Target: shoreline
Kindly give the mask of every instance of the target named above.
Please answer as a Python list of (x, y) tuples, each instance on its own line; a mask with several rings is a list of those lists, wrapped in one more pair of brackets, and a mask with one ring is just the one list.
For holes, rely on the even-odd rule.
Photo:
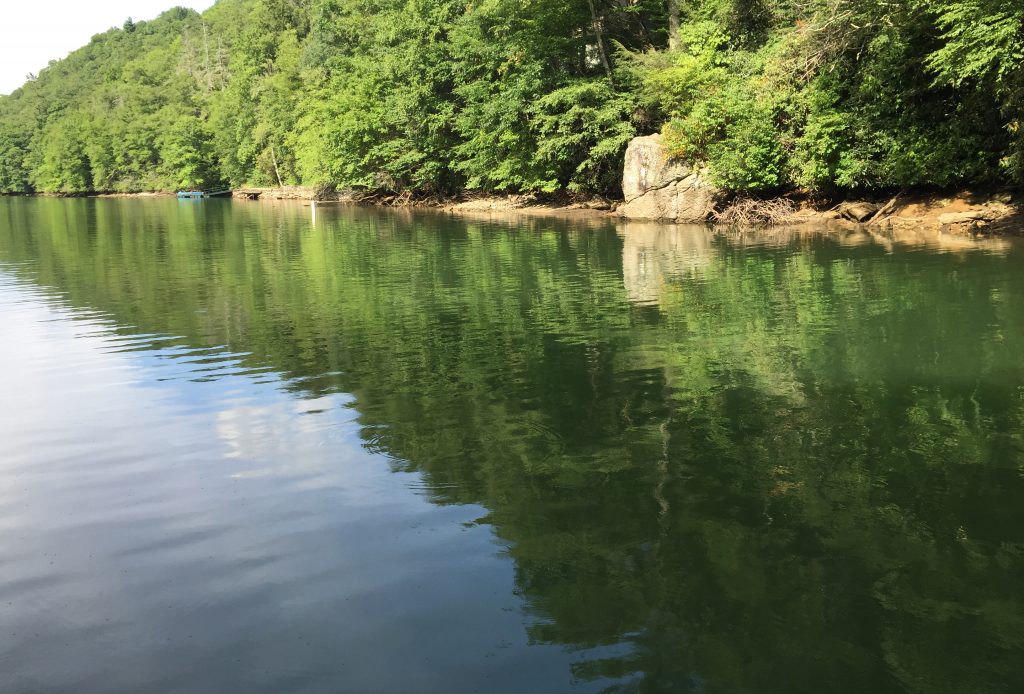
[[(795, 199), (785, 196), (754, 200), (737, 199), (724, 207), (724, 213), (703, 223), (716, 228), (797, 227), (811, 226), (837, 230), (874, 230), (920, 228), (975, 234), (1024, 235), (1024, 193), (994, 192), (981, 193), (962, 190), (954, 193), (917, 192), (901, 193), (885, 201), (875, 194), (860, 200), (847, 200), (825, 207), (830, 203)], [(515, 214), (524, 216), (614, 220), (676, 224), (674, 220), (627, 218), (615, 210), (623, 202), (595, 196), (580, 196), (574, 200), (552, 196), (546, 200), (534, 195), (473, 195), (461, 200), (436, 198), (416, 199), (409, 196), (363, 196), (339, 192), (330, 199), (322, 199), (315, 188), (296, 186), (281, 188), (240, 188), (229, 199), (255, 203), (285, 201), (398, 209), (425, 209), (474, 217)], [(2, 193), (3, 197), (76, 197), (118, 199), (175, 197), (174, 191), (143, 191), (69, 194), (43, 193)], [(776, 210), (781, 206), (786, 211), (767, 222), (757, 219), (759, 205)], [(728, 221), (732, 205), (745, 207), (742, 213), (732, 215), (733, 221)], [(750, 219), (742, 216), (751, 210)]]

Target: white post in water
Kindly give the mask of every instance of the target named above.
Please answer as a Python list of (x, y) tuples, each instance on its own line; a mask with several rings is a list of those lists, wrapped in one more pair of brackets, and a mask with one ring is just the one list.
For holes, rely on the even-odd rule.
[(314, 198), (311, 202), (311, 206), (312, 224), (314, 226), (316, 225), (317, 207), (316, 202), (317, 202)]

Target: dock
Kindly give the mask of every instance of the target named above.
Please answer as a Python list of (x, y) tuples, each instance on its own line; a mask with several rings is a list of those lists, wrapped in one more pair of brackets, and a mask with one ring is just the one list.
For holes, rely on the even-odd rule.
[(233, 192), (229, 189), (223, 189), (225, 190), (211, 191), (192, 190), (184, 191), (178, 191), (175, 196), (180, 199), (203, 199), (213, 197), (231, 195)]

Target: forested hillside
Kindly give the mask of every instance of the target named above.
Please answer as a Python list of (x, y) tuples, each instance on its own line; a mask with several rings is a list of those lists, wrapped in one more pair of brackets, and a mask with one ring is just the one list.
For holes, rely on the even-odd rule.
[(662, 131), (676, 154), (708, 166), (716, 183), (734, 191), (867, 189), (902, 186), (1024, 183), (1024, 3), (1019, 0), (309, 0), (222, 0), (202, 15), (177, 7), (152, 20), (109, 30), (0, 101), (0, 192), (141, 191), (217, 185), (302, 185), (443, 194), (463, 190), (616, 192), (624, 147), (633, 135)]

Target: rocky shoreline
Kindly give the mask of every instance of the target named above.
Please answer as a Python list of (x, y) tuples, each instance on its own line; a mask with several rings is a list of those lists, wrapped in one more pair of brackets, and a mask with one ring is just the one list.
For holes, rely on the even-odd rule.
[(670, 157), (659, 134), (634, 138), (628, 146), (624, 163), (623, 186), (624, 201), (615, 210), (623, 217), (681, 223), (717, 223), (729, 226), (823, 224), (847, 228), (931, 227), (950, 230), (986, 233), (1024, 232), (1024, 198), (1009, 191), (943, 193), (906, 190), (887, 198), (835, 201), (810, 198), (799, 194), (763, 199), (728, 196), (712, 184), (706, 171)]
[[(943, 192), (911, 191), (838, 202), (798, 194), (765, 198), (727, 197), (709, 182), (707, 172), (668, 158), (658, 135), (634, 138), (627, 151), (623, 180), (623, 200), (614, 200), (596, 196), (566, 196), (466, 194), (460, 198), (419, 198), (409, 195), (375, 195), (347, 192), (327, 192), (313, 187), (245, 188), (234, 191), (234, 199), (252, 201), (296, 201), (401, 208), (419, 207), (475, 216), (512, 213), (531, 216), (590, 217), (684, 224), (706, 224), (719, 227), (783, 226), (841, 230), (932, 229), (955, 233), (1024, 235), (1024, 193), (1004, 190)], [(174, 192), (119, 192), (84, 194), (79, 196), (105, 198), (149, 198), (174, 196)]]

